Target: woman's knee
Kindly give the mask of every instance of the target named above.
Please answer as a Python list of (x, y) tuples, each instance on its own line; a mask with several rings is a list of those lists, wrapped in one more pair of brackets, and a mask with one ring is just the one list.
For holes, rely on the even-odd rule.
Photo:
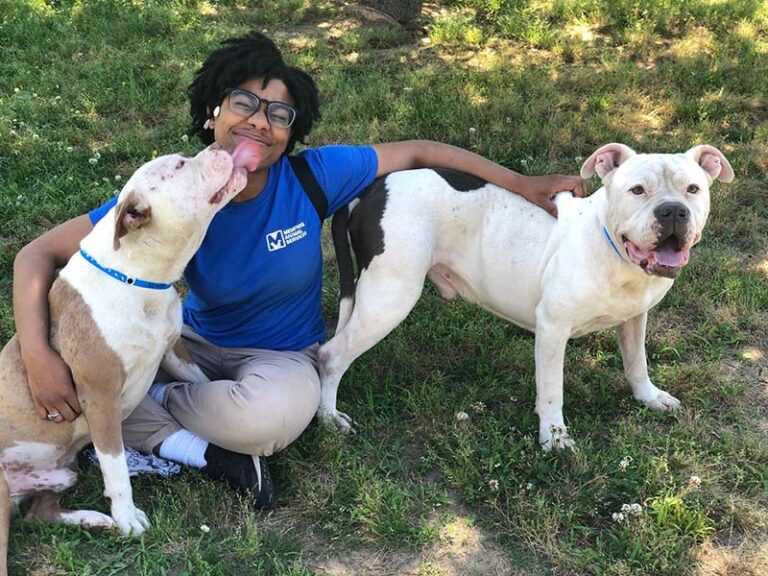
[(226, 417), (229, 438), (225, 443), (227, 448), (237, 445), (240, 452), (267, 455), (284, 448), (296, 439), (306, 428), (312, 420), (319, 405), (319, 381), (317, 386), (308, 386), (300, 395), (294, 390), (271, 390), (267, 393), (262, 392), (254, 402), (241, 403)]

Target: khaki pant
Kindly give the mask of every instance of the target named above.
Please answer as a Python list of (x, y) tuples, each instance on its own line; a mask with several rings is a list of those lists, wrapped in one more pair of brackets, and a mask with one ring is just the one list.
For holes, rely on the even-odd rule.
[[(167, 437), (182, 427), (223, 448), (242, 453), (267, 456), (286, 447), (299, 436), (311, 421), (319, 406), (320, 384), (316, 361), (319, 343), (300, 351), (276, 351), (248, 348), (223, 348), (208, 342), (185, 325), (182, 335), (183, 342), (192, 357), (212, 381), (204, 384), (172, 382), (166, 387), (162, 406), (148, 395), (123, 423), (123, 436), (126, 444), (148, 454)], [(155, 379), (159, 382), (168, 381), (161, 370)]]

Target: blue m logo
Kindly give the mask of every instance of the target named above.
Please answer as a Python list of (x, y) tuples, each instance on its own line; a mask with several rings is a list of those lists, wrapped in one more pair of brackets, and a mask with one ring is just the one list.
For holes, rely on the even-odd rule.
[(285, 247), (286, 245), (282, 230), (279, 230), (274, 232), (266, 234), (266, 238), (267, 246), (269, 251), (274, 251)]

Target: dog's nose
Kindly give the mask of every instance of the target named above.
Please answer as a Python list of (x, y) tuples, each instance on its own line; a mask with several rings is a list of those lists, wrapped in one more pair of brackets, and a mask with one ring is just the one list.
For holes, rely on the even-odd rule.
[(690, 212), (687, 206), (679, 202), (665, 202), (656, 207), (654, 214), (659, 222), (663, 224), (671, 224), (675, 222), (687, 222), (690, 216)]

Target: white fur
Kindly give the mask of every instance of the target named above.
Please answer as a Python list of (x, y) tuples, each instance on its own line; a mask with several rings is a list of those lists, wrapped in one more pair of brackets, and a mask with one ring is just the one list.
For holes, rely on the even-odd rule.
[[(672, 279), (649, 275), (639, 266), (614, 252), (601, 229), (605, 226), (621, 252), (623, 236), (642, 248), (651, 249), (654, 239), (655, 207), (667, 200), (683, 203), (690, 211), (690, 234), (682, 240), (688, 249), (700, 239), (709, 211), (709, 184), (713, 176), (700, 167), (700, 153), (637, 155), (624, 145), (613, 144), (602, 148), (585, 163), (584, 171), (600, 171), (605, 186), (583, 200), (562, 192), (557, 198), (558, 220), (518, 196), (489, 184), (477, 191), (458, 192), (431, 169), (390, 174), (386, 181), (388, 196), (381, 226), (384, 231), (384, 253), (375, 256), (359, 278), (354, 299), (343, 302), (337, 334), (319, 350), (322, 396), (318, 416), (350, 431), (352, 420), (335, 407), (339, 381), (352, 361), (384, 337), (407, 316), (421, 294), (424, 277), (429, 276), (446, 299), (458, 295), (536, 334), (535, 350), (537, 395), (536, 410), (540, 419), (539, 438), (544, 448), (572, 446), (563, 415), (563, 359), (568, 338), (611, 327), (618, 328), (626, 374), (635, 397), (654, 409), (669, 410), (680, 405), (675, 398), (653, 385), (648, 376), (644, 344), (646, 312), (660, 301), (673, 284)], [(628, 189), (641, 184), (647, 192), (640, 198)], [(719, 178), (727, 181), (730, 167), (721, 155), (725, 173)], [(695, 195), (687, 192), (690, 183), (701, 188)], [(707, 153), (720, 153), (708, 146)]]
[(97, 447), (96, 452), (101, 468), (105, 486), (104, 495), (111, 500), (111, 516), (119, 530), (125, 535), (133, 534), (137, 535), (143, 533), (149, 526), (149, 522), (145, 514), (134, 505), (126, 458), (123, 450), (117, 455), (104, 454)]

